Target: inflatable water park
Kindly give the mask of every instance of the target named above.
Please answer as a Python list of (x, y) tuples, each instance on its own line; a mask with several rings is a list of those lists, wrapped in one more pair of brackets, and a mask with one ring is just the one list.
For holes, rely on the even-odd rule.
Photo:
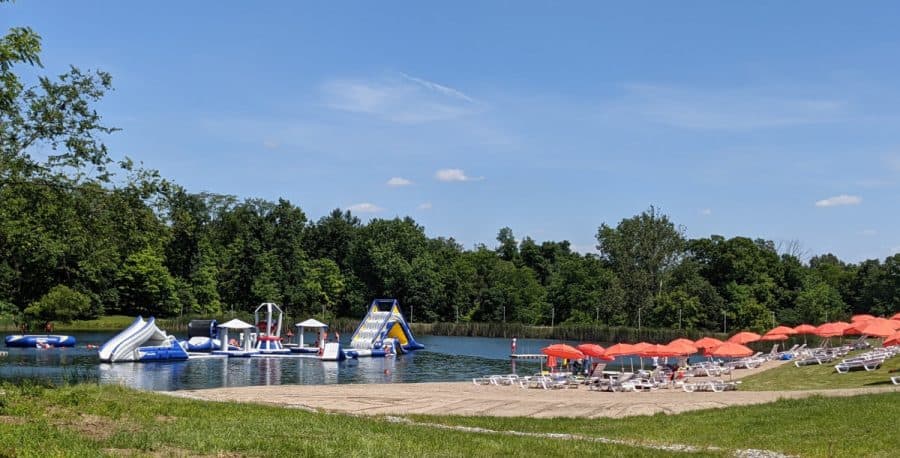
[(74, 347), (76, 343), (74, 336), (62, 335), (10, 335), (5, 337), (5, 346), (15, 348), (40, 348), (63, 347)]
[[(375, 299), (351, 337), (350, 348), (343, 348), (335, 332), (333, 341), (328, 340), (328, 325), (312, 318), (294, 325), (296, 332), (282, 336), (284, 312), (277, 304), (269, 302), (261, 304), (255, 309), (253, 325), (236, 318), (221, 324), (214, 320), (193, 320), (189, 322), (187, 339), (180, 340), (160, 329), (153, 318), (137, 317), (133, 323), (101, 346), (98, 351), (101, 362), (163, 361), (184, 360), (195, 358), (226, 357), (286, 357), (313, 358), (325, 361), (341, 361), (348, 358), (391, 356), (425, 348), (415, 340), (396, 299)], [(311, 344), (304, 339), (308, 329), (316, 334), (315, 343)]]

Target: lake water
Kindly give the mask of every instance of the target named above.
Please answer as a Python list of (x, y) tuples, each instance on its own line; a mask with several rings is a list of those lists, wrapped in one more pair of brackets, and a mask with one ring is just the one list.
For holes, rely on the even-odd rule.
[[(58, 382), (87, 379), (150, 390), (170, 390), (259, 385), (299, 384), (371, 383), (450, 381), (468, 380), (482, 375), (511, 373), (532, 374), (540, 368), (537, 362), (510, 361), (510, 340), (501, 338), (422, 336), (415, 337), (426, 349), (390, 358), (363, 358), (338, 362), (327, 362), (304, 358), (223, 358), (195, 359), (177, 362), (101, 364), (95, 351), (84, 348), (88, 344), (100, 345), (113, 336), (116, 332), (74, 332), (78, 347), (42, 350), (30, 348), (3, 348), (9, 355), (0, 359), (0, 380), (37, 379)], [(518, 353), (538, 353), (541, 348), (558, 341), (527, 339), (518, 339)], [(349, 337), (344, 335), (345, 345)]]

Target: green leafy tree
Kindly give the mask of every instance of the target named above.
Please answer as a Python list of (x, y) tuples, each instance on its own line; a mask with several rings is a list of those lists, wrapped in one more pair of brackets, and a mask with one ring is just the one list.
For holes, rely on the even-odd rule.
[(676, 227), (669, 219), (667, 215), (662, 214), (653, 206), (639, 215), (622, 221), (614, 228), (604, 224), (600, 227), (596, 236), (601, 256), (617, 274), (620, 283), (626, 292), (626, 307), (635, 325), (641, 325), (641, 310), (650, 310), (663, 291), (664, 283), (670, 271), (677, 265), (684, 253), (685, 243), (681, 229)]
[(57, 285), (51, 289), (39, 300), (31, 304), (25, 309), (24, 314), (29, 321), (50, 322), (54, 321), (69, 322), (75, 319), (85, 318), (90, 310), (90, 298), (86, 295), (63, 285)]
[(169, 316), (178, 314), (179, 302), (176, 293), (176, 283), (164, 265), (164, 258), (160, 253), (151, 248), (146, 248), (127, 257), (118, 275), (117, 279), (122, 312), (133, 314)]

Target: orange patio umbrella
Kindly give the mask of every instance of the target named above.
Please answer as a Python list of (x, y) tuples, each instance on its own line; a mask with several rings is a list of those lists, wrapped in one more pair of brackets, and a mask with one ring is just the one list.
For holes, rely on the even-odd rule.
[(683, 349), (693, 349), (693, 352), (697, 352), (698, 348), (695, 343), (695, 342), (688, 339), (683, 338), (679, 338), (672, 341), (667, 345), (678, 348), (679, 347)]
[(893, 320), (900, 320), (900, 312), (897, 313), (890, 318)]
[(898, 332), (894, 334), (885, 339), (882, 346), (886, 347), (894, 345), (900, 345), (900, 332)]
[(542, 349), (541, 351), (544, 355), (565, 359), (584, 359), (585, 357), (584, 353), (569, 345), (563, 344), (554, 344)]
[(704, 337), (693, 343), (697, 348), (702, 349), (714, 348), (724, 343), (722, 341), (712, 337)]
[(654, 344), (656, 345), (649, 345), (649, 347), (644, 347), (639, 354), (639, 356), (644, 357), (670, 357), (679, 356), (678, 352), (675, 351), (666, 345)]
[(888, 322), (892, 320), (871, 320), (861, 325), (855, 325), (852, 329), (856, 330), (862, 335), (882, 337), (888, 337), (896, 333), (896, 328)]
[(691, 340), (686, 338), (677, 338), (670, 342), (669, 344), (679, 343), (680, 344), (687, 344), (693, 346), (694, 346), (694, 341)]
[(849, 323), (837, 321), (837, 322), (826, 323), (819, 326), (816, 330), (816, 335), (823, 337), (828, 337), (841, 336), (847, 328), (852, 327)]
[(637, 353), (633, 345), (628, 344), (624, 343), (619, 343), (621, 344), (616, 344), (607, 348), (604, 354), (609, 357), (613, 357), (629, 355), (634, 355)]
[(817, 328), (814, 326), (807, 324), (801, 324), (792, 329), (798, 334), (815, 334)]
[(693, 342), (687, 341), (687, 339), (677, 339), (671, 342), (666, 346), (672, 351), (676, 353), (675, 356), (688, 356), (698, 352), (698, 348), (694, 344)]
[(635, 354), (639, 355), (639, 356), (643, 353), (653, 349), (653, 344), (650, 344), (646, 342), (640, 342), (638, 343), (633, 345), (633, 347), (636, 352)]
[(784, 334), (773, 333), (770, 331), (771, 332), (767, 333), (760, 338), (761, 341), (780, 341), (787, 340), (788, 336)]
[(744, 344), (754, 342), (760, 340), (761, 335), (752, 332), (744, 331), (736, 334), (727, 340), (727, 342), (740, 344)]
[(605, 355), (605, 350), (602, 346), (594, 344), (579, 344), (576, 348), (587, 356), (600, 359), (607, 360), (612, 360), (613, 358)]
[[(882, 327), (886, 327), (895, 330), (900, 329), (900, 321), (886, 319), (884, 318), (872, 318), (874, 319), (863, 321), (858, 321), (853, 323), (844, 331), (844, 335), (864, 335), (863, 329), (876, 324)], [(871, 336), (875, 334), (867, 334)]]
[(709, 355), (716, 357), (724, 357), (735, 358), (751, 356), (754, 352), (749, 348), (741, 344), (730, 342), (726, 342), (712, 350)]
[(853, 315), (851, 318), (851, 322), (856, 323), (854, 322), (861, 321), (866, 321), (871, 320), (875, 318), (873, 315), (869, 314), (856, 314), (858, 315)]
[(799, 333), (793, 328), (781, 325), (770, 330), (765, 334), (778, 334), (790, 336), (794, 335)]

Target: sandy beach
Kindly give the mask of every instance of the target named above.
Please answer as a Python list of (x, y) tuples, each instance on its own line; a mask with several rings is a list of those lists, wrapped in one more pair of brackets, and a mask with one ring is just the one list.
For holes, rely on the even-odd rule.
[[(557, 390), (523, 389), (517, 386), (476, 385), (470, 382), (439, 382), (435, 383), (308, 385), (259, 386), (176, 391), (167, 394), (201, 400), (248, 402), (365, 415), (404, 415), (409, 414), (450, 415), (552, 417), (613, 418), (660, 413), (677, 413), (694, 410), (771, 402), (781, 398), (801, 398), (814, 395), (845, 396), (899, 390), (894, 387), (807, 391), (773, 392), (734, 391), (718, 393), (708, 392), (687, 393), (680, 390), (665, 389), (649, 392), (593, 392), (585, 388)], [(735, 372), (735, 379), (772, 367), (779, 363), (773, 362), (762, 368)]]

